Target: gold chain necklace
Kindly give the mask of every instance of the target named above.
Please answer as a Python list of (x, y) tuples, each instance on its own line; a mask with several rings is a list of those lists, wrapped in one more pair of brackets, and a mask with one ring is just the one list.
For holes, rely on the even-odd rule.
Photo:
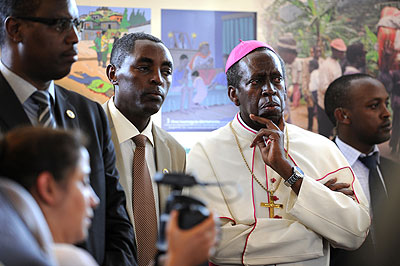
[[(242, 149), (240, 146), (239, 141), (237, 134), (234, 129), (232, 125), (232, 120), (229, 125), (230, 125), (231, 130), (235, 138), (237, 146), (239, 150), (243, 160), (244, 161), (247, 168), (250, 173), (255, 181), (270, 195), (268, 196), (273, 196), (273, 195), (278, 188), (281, 182), (282, 178), (281, 176), (278, 183), (278, 184), (274, 190), (268, 190), (259, 180), (255, 175), (251, 169), (250, 169), (249, 165), (246, 160)], [(286, 125), (285, 127), (285, 135), (287, 142), (285, 154), (286, 159), (288, 158), (289, 146), (289, 139)]]

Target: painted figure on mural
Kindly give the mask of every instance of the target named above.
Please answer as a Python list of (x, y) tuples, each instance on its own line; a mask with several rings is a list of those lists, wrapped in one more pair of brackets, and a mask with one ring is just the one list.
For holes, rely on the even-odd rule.
[(107, 31), (102, 31), (101, 41), (101, 45), (102, 63), (102, 67), (105, 68), (107, 67), (107, 58), (109, 51), (109, 40), (107, 35)]
[(182, 112), (186, 109), (190, 109), (192, 105), (193, 89), (189, 84), (190, 78), (190, 70), (188, 67), (189, 60), (187, 54), (181, 54), (179, 58), (179, 63), (174, 70), (172, 78), (171, 91), (180, 92), (180, 111)]
[(357, 42), (352, 44), (347, 47), (346, 56), (346, 63), (344, 67), (343, 74), (344, 75), (354, 74), (359, 73), (365, 73), (366, 69), (366, 57), (365, 59), (366, 52), (364, 48), (364, 46), (361, 42)]
[(96, 37), (94, 41), (95, 46), (95, 50), (97, 55), (98, 66), (102, 66), (102, 60), (101, 43), (101, 32), (99, 31), (97, 32), (96, 33)]
[(346, 45), (342, 39), (336, 38), (330, 42), (331, 54), (320, 66), (320, 73), (319, 77), (320, 81), (320, 85), (318, 91), (318, 104), (317, 108), (318, 128), (318, 133), (326, 137), (330, 137), (332, 135), (333, 125), (326, 114), (324, 110), (324, 101), (325, 93), (330, 83), (342, 75), (342, 71), (340, 61), (345, 57), (345, 53), (347, 49)]

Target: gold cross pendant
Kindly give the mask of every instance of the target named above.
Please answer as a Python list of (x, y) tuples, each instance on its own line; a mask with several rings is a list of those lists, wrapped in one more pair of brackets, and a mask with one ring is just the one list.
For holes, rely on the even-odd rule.
[(270, 218), (274, 218), (275, 214), (274, 213), (274, 208), (278, 208), (282, 209), (283, 208), (283, 204), (275, 204), (274, 199), (273, 201), (273, 196), (274, 192), (270, 191), (268, 191), (269, 199), (269, 203), (267, 203), (261, 202), (260, 206), (262, 207), (266, 207), (270, 209)]

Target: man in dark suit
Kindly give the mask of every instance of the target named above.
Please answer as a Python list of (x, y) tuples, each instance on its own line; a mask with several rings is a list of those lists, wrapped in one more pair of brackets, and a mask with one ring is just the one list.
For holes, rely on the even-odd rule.
[(383, 217), (379, 214), (381, 209), (391, 201), (396, 192), (393, 185), (396, 181), (397, 176), (400, 172), (400, 164), (379, 155), (379, 150), (377, 145), (390, 139), (391, 132), (390, 112), (388, 108), (389, 96), (383, 84), (375, 78), (365, 74), (353, 74), (340, 77), (330, 84), (325, 95), (325, 109), (329, 118), (336, 127), (337, 135), (334, 141), (347, 159), (359, 181), (369, 201), (372, 223), (368, 237), (360, 249), (352, 252), (337, 249), (333, 249), (331, 265), (380, 265), (377, 259), (376, 249), (380, 244), (379, 239), (380, 229), (377, 225)]
[[(0, 131), (5, 132), (22, 124), (42, 124), (42, 116), (37, 115), (47, 112), (45, 116), (48, 121), (46, 125), (56, 124), (60, 128), (78, 128), (87, 134), (90, 138), (89, 150), (91, 161), (91, 170), (90, 181), (101, 202), (95, 211), (93, 222), (89, 232), (89, 238), (81, 245), (90, 252), (100, 265), (135, 265), (134, 233), (125, 208), (125, 198), (124, 193), (118, 181), (118, 174), (115, 167), (115, 155), (107, 120), (103, 110), (99, 104), (93, 102), (78, 94), (54, 85), (54, 80), (62, 78), (68, 74), (72, 65), (77, 59), (77, 44), (79, 40), (78, 32), (80, 27), (77, 7), (74, 0), (44, 0), (26, 1), (0, 0), (1, 25), (0, 38), (2, 50), (0, 68)], [(36, 101), (34, 95), (41, 92), (47, 97), (47, 108), (42, 108)]]

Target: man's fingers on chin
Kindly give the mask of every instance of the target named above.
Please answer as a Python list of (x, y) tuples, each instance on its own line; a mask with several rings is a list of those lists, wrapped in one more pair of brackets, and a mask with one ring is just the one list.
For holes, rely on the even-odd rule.
[(250, 115), (250, 119), (252, 119), (252, 120), (260, 123), (264, 123), (266, 119), (267, 120), (269, 120), (263, 117), (258, 116), (254, 114), (250, 114), (249, 117)]
[(268, 129), (272, 129), (279, 130), (278, 126), (273, 122), (271, 120), (267, 119), (266, 118), (266, 123), (265, 123)]
[(250, 114), (250, 118), (254, 121), (255, 121), (261, 124), (264, 124), (268, 127), (266, 128), (277, 129), (279, 128), (269, 119), (264, 117), (257, 116), (253, 114)]
[(265, 122), (264, 125), (265, 123), (268, 129), (273, 129), (275, 124), (270, 120), (269, 119), (265, 119)]

